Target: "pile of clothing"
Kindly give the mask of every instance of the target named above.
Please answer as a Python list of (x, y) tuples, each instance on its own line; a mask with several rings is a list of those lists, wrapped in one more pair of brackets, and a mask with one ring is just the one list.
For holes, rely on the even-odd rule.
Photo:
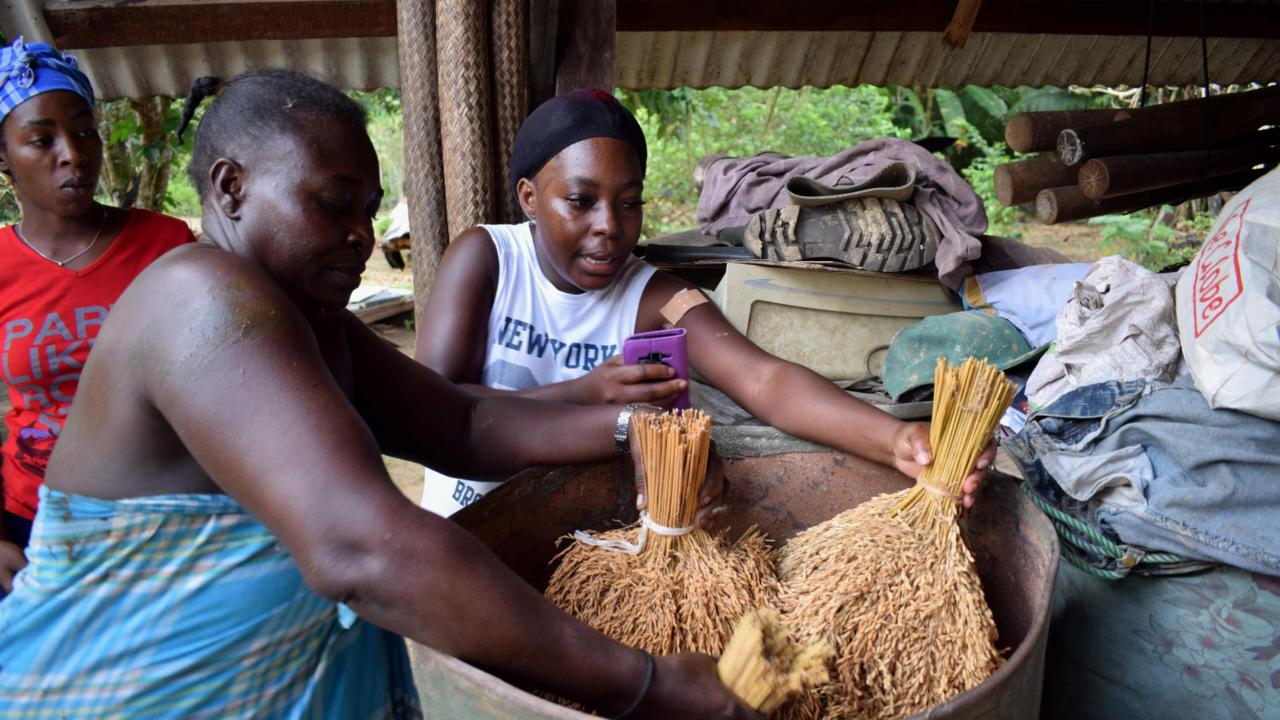
[(770, 152), (747, 158), (706, 157), (697, 170), (701, 191), (698, 213), (702, 237), (743, 245), (755, 257), (778, 260), (833, 259), (869, 270), (936, 270), (938, 281), (957, 291), (967, 311), (930, 317), (898, 333), (890, 344), (881, 387), (895, 404), (928, 401), (934, 361), (941, 354), (955, 363), (970, 355), (988, 358), (1018, 382), (1022, 390), (1002, 423), (1002, 447), (1014, 459), (1041, 507), (1059, 522), (1066, 558), (1105, 577), (1186, 572), (1217, 563), (1280, 577), (1280, 482), (1280, 374), (1280, 170), (1263, 177), (1229, 202), (1196, 259), (1180, 273), (1157, 274), (1116, 256), (1076, 264), (1053, 252), (986, 235), (982, 201), (946, 162), (908, 141), (879, 138), (830, 157), (789, 157)]
[[(1062, 534), (1064, 557), (1104, 577), (1189, 572), (1214, 562), (1273, 576), (1280, 575), (1280, 526), (1274, 520), (1280, 498), (1280, 372), (1280, 173), (1273, 172), (1243, 191), (1224, 208), (1216, 226), (1191, 264), (1178, 273), (1156, 274), (1116, 256), (1091, 264), (1049, 265), (973, 275), (964, 280), (961, 295), (969, 314), (986, 315), (988, 325), (1005, 320), (1026, 341), (996, 352), (1023, 385), (1015, 406), (1005, 417), (1003, 444)], [(970, 326), (940, 315), (898, 335), (887, 359), (886, 386), (892, 393), (913, 390), (914, 377), (895, 377), (920, 364), (918, 356), (941, 350), (941, 341), (917, 337), (930, 325), (934, 336), (955, 339), (954, 353), (988, 353)]]

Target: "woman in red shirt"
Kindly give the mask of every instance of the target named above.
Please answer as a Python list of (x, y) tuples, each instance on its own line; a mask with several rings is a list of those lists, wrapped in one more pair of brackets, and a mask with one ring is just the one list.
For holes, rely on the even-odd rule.
[(20, 223), (0, 230), (0, 369), (13, 406), (5, 419), (8, 434), (0, 451), (0, 488), (3, 492), (0, 528), (0, 590), (9, 591), (14, 573), (26, 564), (23, 555), (46, 464), (70, 407), (85, 360), (110, 307), (134, 277), (167, 250), (195, 239), (184, 222), (151, 212), (108, 207), (93, 200), (104, 154), (93, 111), (93, 89), (73, 58), (44, 43), (25, 43), (20, 37), (11, 46), (0, 48), (0, 168), (16, 192), (23, 216)]

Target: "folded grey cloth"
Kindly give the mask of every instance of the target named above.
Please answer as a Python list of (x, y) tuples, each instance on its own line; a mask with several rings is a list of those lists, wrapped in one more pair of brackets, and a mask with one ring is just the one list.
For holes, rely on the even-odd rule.
[(829, 185), (804, 176), (794, 176), (788, 179), (785, 188), (793, 204), (803, 206), (814, 206), (832, 204), (846, 199), (867, 197), (889, 198), (901, 201), (910, 200), (915, 191), (916, 175), (913, 167), (903, 162), (891, 162), (864, 181), (856, 184), (840, 183)]

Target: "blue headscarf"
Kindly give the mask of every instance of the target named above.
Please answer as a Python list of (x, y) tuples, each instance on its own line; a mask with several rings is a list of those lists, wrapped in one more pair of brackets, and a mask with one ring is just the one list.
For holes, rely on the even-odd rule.
[(34, 96), (46, 92), (57, 90), (67, 90), (82, 96), (93, 108), (94, 94), (89, 79), (78, 67), (75, 58), (61, 53), (50, 44), (37, 42), (26, 43), (20, 35), (11, 46), (0, 48), (0, 123), (19, 105)]

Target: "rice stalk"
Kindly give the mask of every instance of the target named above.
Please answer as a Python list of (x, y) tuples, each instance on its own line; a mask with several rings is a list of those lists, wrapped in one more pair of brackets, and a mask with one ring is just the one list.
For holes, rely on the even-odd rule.
[(879, 496), (794, 536), (779, 552), (777, 569), (783, 585), (779, 600), (787, 623), (807, 637), (825, 637), (835, 648), (835, 677), (812, 697), (784, 708), (783, 716), (791, 720), (864, 718), (887, 720), (920, 712), (979, 684), (1002, 664), (995, 624), (957, 521), (961, 483), (976, 461), (1012, 395), (1012, 386), (991, 365), (969, 358), (958, 369), (940, 359), (935, 375), (935, 410), (930, 436), (935, 458), (912, 489)]
[[(692, 527), (699, 502), (699, 492), (705, 477), (710, 443), (710, 417), (694, 410), (640, 417), (635, 425), (646, 479), (649, 517), (657, 525), (681, 530), (679, 534), (663, 535), (649, 528), (640, 551), (635, 554), (574, 542), (560, 554), (545, 594), (556, 605), (617, 641), (658, 654), (694, 651), (720, 655), (738, 619), (754, 608), (775, 603), (778, 590), (771, 549), (764, 534), (750, 528), (736, 543)], [(638, 543), (642, 524), (596, 534), (596, 540)]]
[(749, 612), (742, 617), (717, 664), (718, 675), (723, 683), (749, 706), (767, 715), (779, 708), (786, 701), (805, 690), (830, 680), (826, 664), (834, 652), (829, 643), (819, 638), (803, 645), (795, 640), (783, 624), (779, 612), (771, 607)]

